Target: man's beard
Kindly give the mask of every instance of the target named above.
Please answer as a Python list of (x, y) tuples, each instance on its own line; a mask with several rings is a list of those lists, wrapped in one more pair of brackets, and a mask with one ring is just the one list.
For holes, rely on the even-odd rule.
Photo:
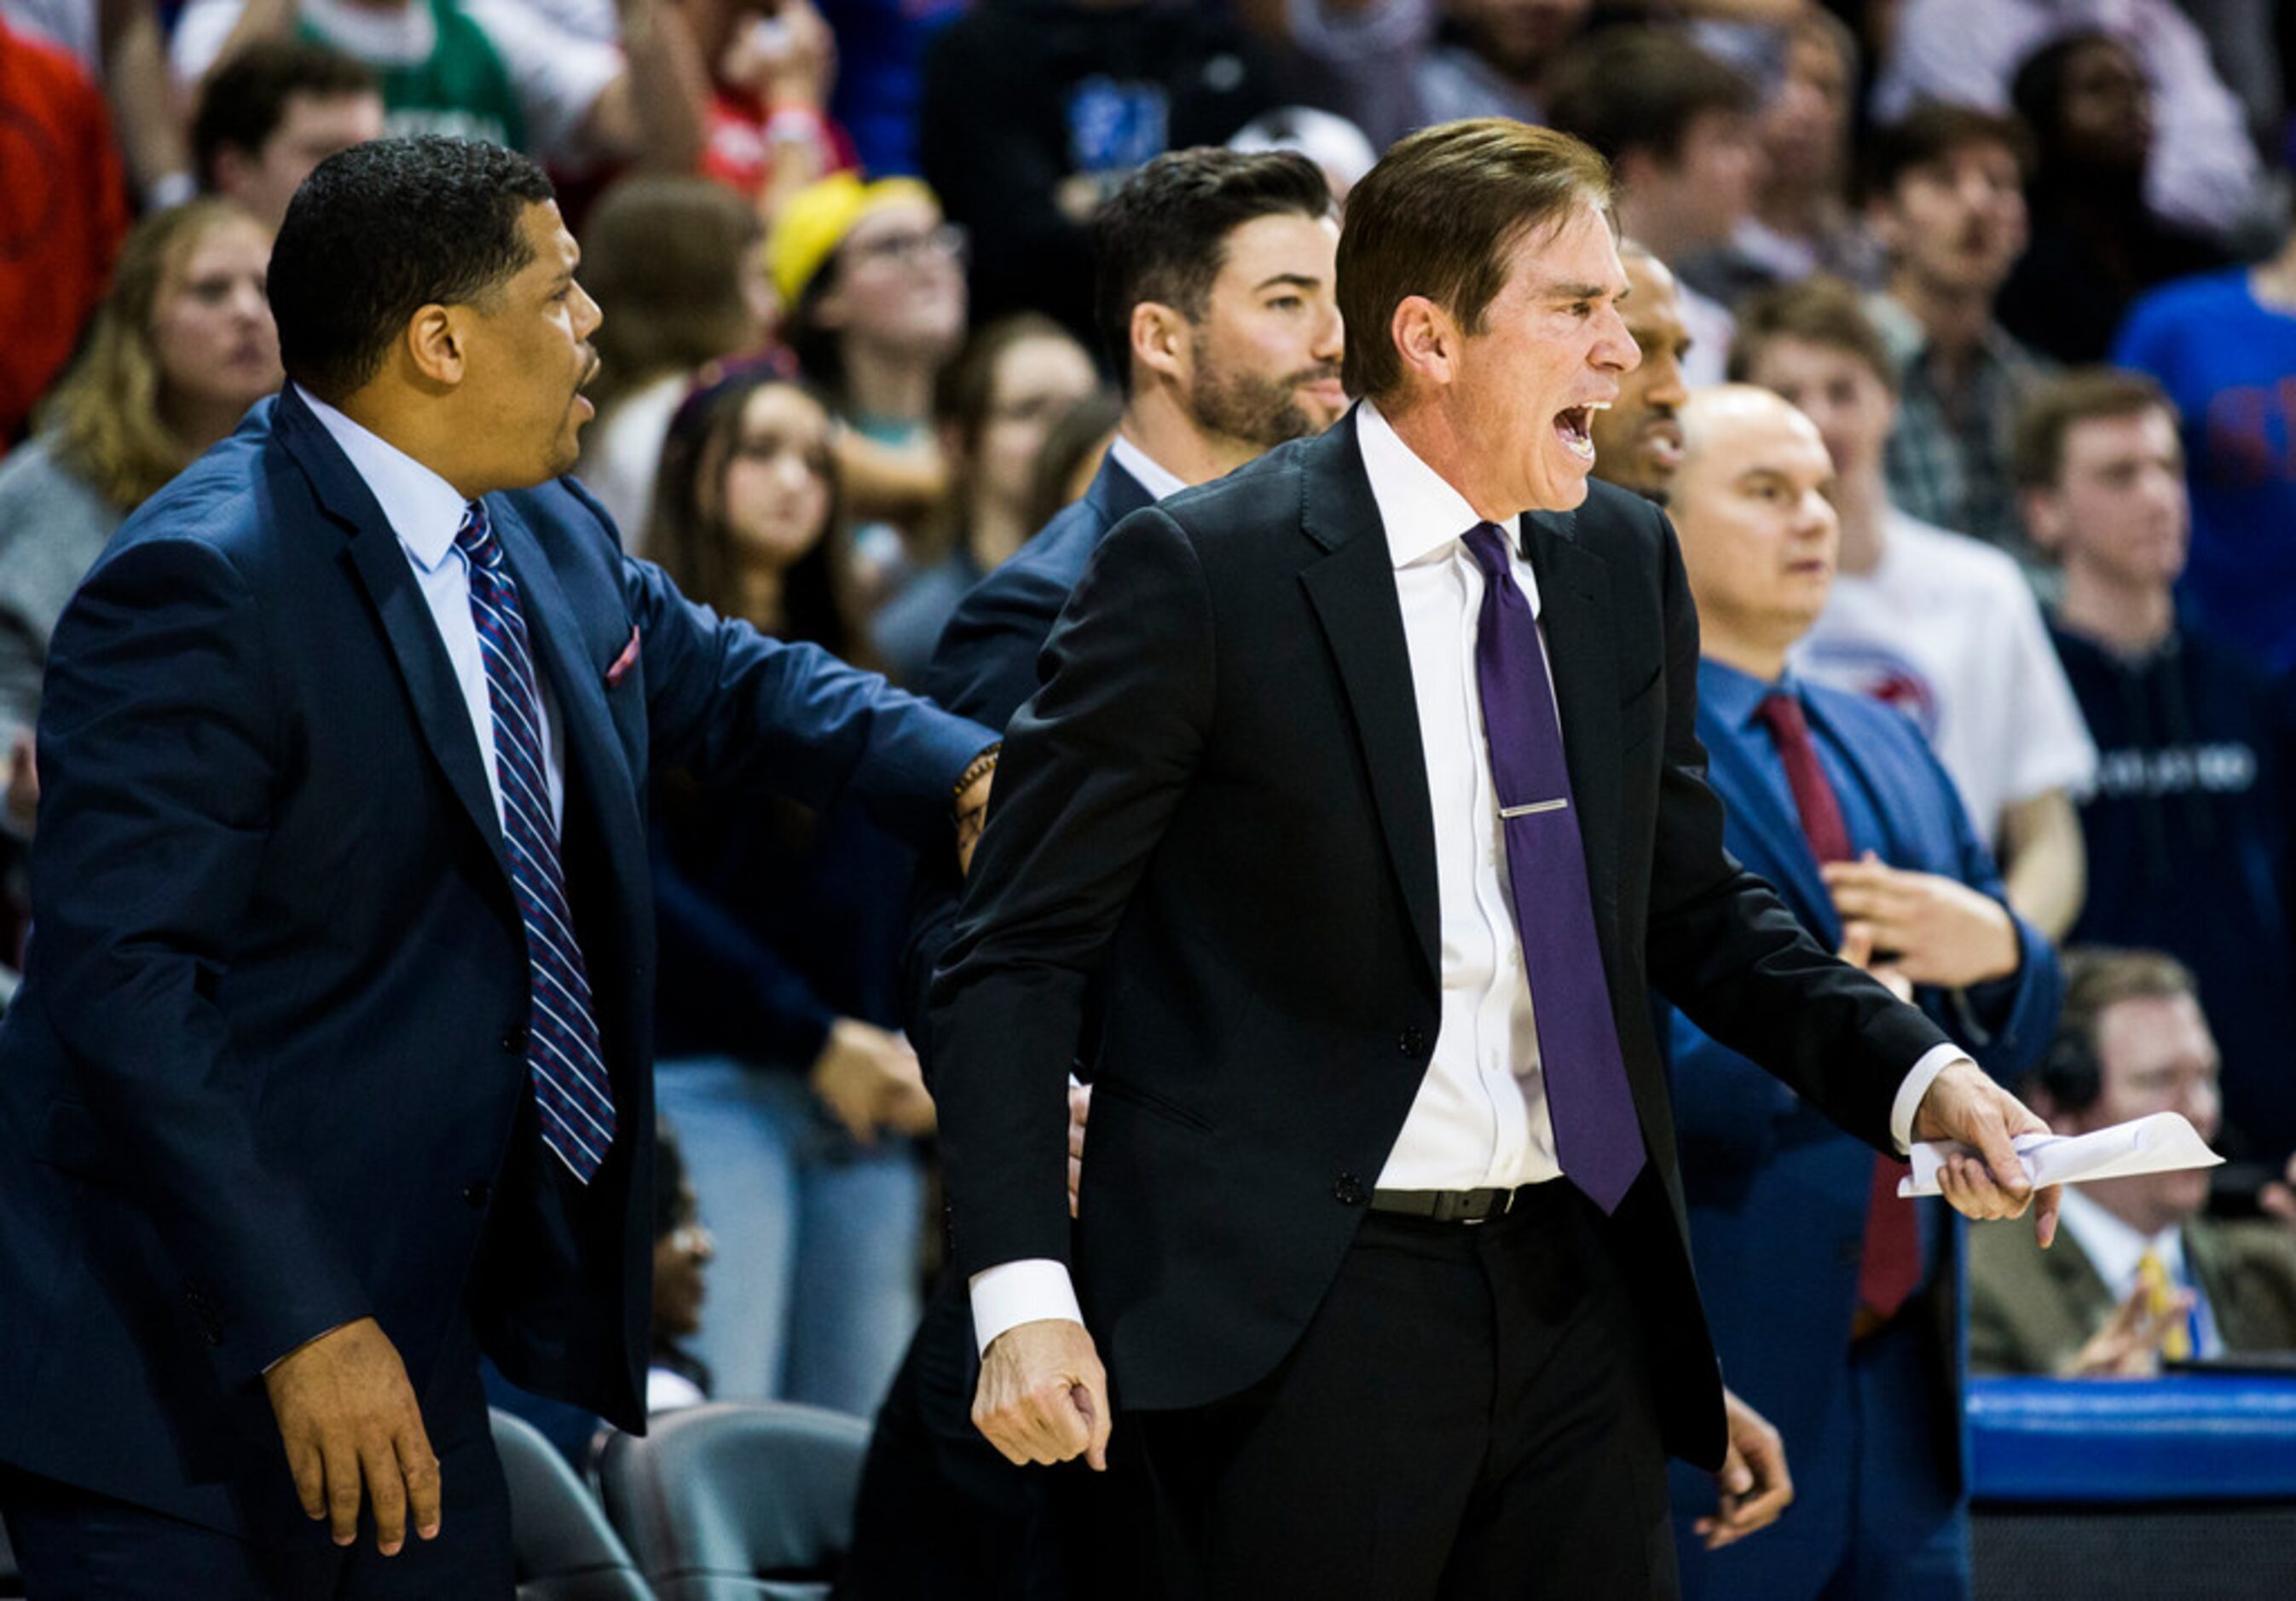
[(1274, 379), (1218, 364), (1211, 357), (1206, 338), (1199, 332), (1193, 341), (1192, 354), (1196, 374), (1189, 403), (1197, 424), (1207, 432), (1233, 439), (1263, 450), (1321, 431), (1321, 427), (1299, 399), (1299, 389), (1325, 378), (1337, 379), (1337, 370), (1318, 366)]

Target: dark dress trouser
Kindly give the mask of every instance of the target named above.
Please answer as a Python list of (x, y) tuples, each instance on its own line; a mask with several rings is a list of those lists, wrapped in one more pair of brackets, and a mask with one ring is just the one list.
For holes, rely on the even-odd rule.
[(1130, 1540), (1105, 1544), (1095, 1597), (1225, 1601), (1360, 1596), (1387, 1601), (1669, 1601), (1677, 1594), (1664, 1455), (1638, 1323), (1601, 1212), (1563, 1180), (1537, 1187), (1511, 1213), (1484, 1223), (1444, 1223), (1371, 1211), (1315, 1318), (1275, 1374), (1243, 1393), (1200, 1409), (1118, 1414), (1114, 1439), (1137, 1453), (1147, 1519)]

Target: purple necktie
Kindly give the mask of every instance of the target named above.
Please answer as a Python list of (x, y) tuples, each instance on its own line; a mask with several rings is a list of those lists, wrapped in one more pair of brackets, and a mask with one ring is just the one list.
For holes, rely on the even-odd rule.
[(1512, 904), (1534, 1005), (1545, 1089), (1560, 1164), (1565, 1175), (1607, 1213), (1614, 1211), (1644, 1162), (1644, 1145), (1623, 1063), (1595, 924), (1585, 860), (1550, 677), (1533, 612), (1512, 575), (1505, 537), (1497, 526), (1484, 521), (1465, 535), (1465, 544), (1486, 578), (1476, 648), (1477, 678), (1508, 860)]

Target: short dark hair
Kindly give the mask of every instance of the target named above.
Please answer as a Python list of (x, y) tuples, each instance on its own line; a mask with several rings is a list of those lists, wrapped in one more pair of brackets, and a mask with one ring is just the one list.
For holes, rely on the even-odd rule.
[(1687, 135), (1698, 118), (1712, 112), (1751, 113), (1759, 106), (1759, 90), (1743, 73), (1692, 43), (1675, 29), (1655, 26), (1610, 28), (1572, 48), (1554, 68), (1546, 108), (1548, 125), (1586, 142), (1615, 165), (1628, 150), (1645, 150), (1669, 164), (1679, 161)]
[(1338, 255), (1339, 304), (1347, 331), (1342, 383), (1348, 394), (1383, 399), (1401, 383), (1404, 370), (1390, 332), (1397, 308), (1407, 296), (1421, 295), (1442, 306), (1468, 334), (1480, 333), (1488, 306), (1505, 283), (1509, 252), (1531, 232), (1561, 227), (1580, 204), (1592, 203), (1607, 213), (1612, 198), (1609, 166), (1596, 152), (1568, 135), (1504, 117), (1437, 125), (1401, 139), (1350, 192)]
[(300, 39), (265, 39), (239, 49), (211, 74), (201, 91), (191, 132), (195, 169), (203, 185), (213, 187), (217, 154), (226, 146), (254, 154), (270, 141), (283, 120), (288, 99), (298, 94), (325, 99), (379, 92), (376, 77), (365, 64), (325, 45)]
[(1225, 263), (1225, 242), (1234, 229), (1263, 216), (1292, 213), (1320, 218), (1334, 210), (1328, 181), (1314, 162), (1296, 152), (1241, 152), (1210, 146), (1166, 152), (1142, 166), (1100, 207), (1092, 222), (1095, 326), (1117, 375), (1128, 376), (1132, 309), (1144, 301), (1170, 305), (1193, 320), (1203, 316), (1212, 285)]
[(324, 399), (340, 399), (375, 377), (390, 345), (416, 310), (428, 304), (472, 304), (525, 267), (532, 257), (521, 221), (527, 207), (555, 200), (554, 190), (542, 168), (526, 156), (491, 144), (425, 135), (381, 139), (340, 152), (317, 166), (292, 199), (274, 244), (266, 282), (285, 374)]
[(1727, 363), (1727, 376), (1732, 382), (1751, 382), (1751, 374), (1767, 345), (1780, 339), (1792, 339), (1851, 356), (1867, 366), (1885, 387), (1896, 393), (1899, 382), (1897, 367), (1885, 341), (1869, 316), (1857, 290), (1841, 279), (1818, 274), (1808, 279), (1779, 284), (1749, 294), (1734, 309), (1736, 325)]
[(1900, 121), (1875, 129), (1866, 142), (1859, 189), (1866, 200), (1889, 200), (1907, 173), (1944, 161), (1966, 146), (1993, 144), (2005, 150), (2016, 160), (2021, 175), (2030, 175), (2033, 159), (2032, 139), (2021, 120), (2014, 116), (1943, 103), (1923, 102)]
[(2086, 422), (2128, 417), (2156, 410), (2177, 421), (2177, 409), (2157, 381), (2146, 374), (2107, 366), (2089, 366), (2053, 375), (2036, 386), (2019, 407), (2012, 431), (2012, 468), (2013, 483), (2023, 490), (2049, 490), (2058, 488), (2062, 474), (2065, 441), (2074, 428)]

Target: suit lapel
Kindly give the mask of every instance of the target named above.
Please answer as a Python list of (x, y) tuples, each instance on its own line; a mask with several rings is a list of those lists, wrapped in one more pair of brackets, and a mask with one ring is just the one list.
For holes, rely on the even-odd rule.
[(1620, 697), (1607, 564), (1578, 541), (1574, 513), (1535, 512), (1525, 515), (1526, 551), (1540, 589), (1540, 615), (1595, 910), (1604, 948), (1615, 948), (1619, 931), (1615, 896), (1620, 846), (1619, 817), (1623, 774), (1619, 727)]
[[(597, 823), (618, 881), (627, 880), (629, 864), (646, 860), (646, 848), (635, 804), (636, 787), (605, 702), (603, 673), (584, 650), (576, 614), (537, 538), (504, 497), (488, 497), (488, 508), (522, 602), (522, 610), (537, 659), (537, 667), (554, 690), (560, 712), (568, 776), (567, 806), (583, 805)], [(637, 885), (619, 881), (611, 905), (644, 905)]]
[(1439, 907), (1433, 821), (1412, 675), (1390, 554), (1357, 444), (1352, 414), (1309, 447), (1320, 457), (1304, 475), (1307, 498), (1302, 527), (1326, 553), (1306, 568), (1300, 578), (1326, 637), (1349, 702), (1380, 823), (1418, 949), (1430, 976), (1439, 981)]
[(304, 470), (323, 507), (348, 535), (344, 558), (368, 594), (405, 683), (417, 725), (463, 812), (479, 831), (507, 883), (511, 874), (499, 818), (466, 702), (403, 546), (363, 480), (290, 385), (275, 406), (275, 435)]

